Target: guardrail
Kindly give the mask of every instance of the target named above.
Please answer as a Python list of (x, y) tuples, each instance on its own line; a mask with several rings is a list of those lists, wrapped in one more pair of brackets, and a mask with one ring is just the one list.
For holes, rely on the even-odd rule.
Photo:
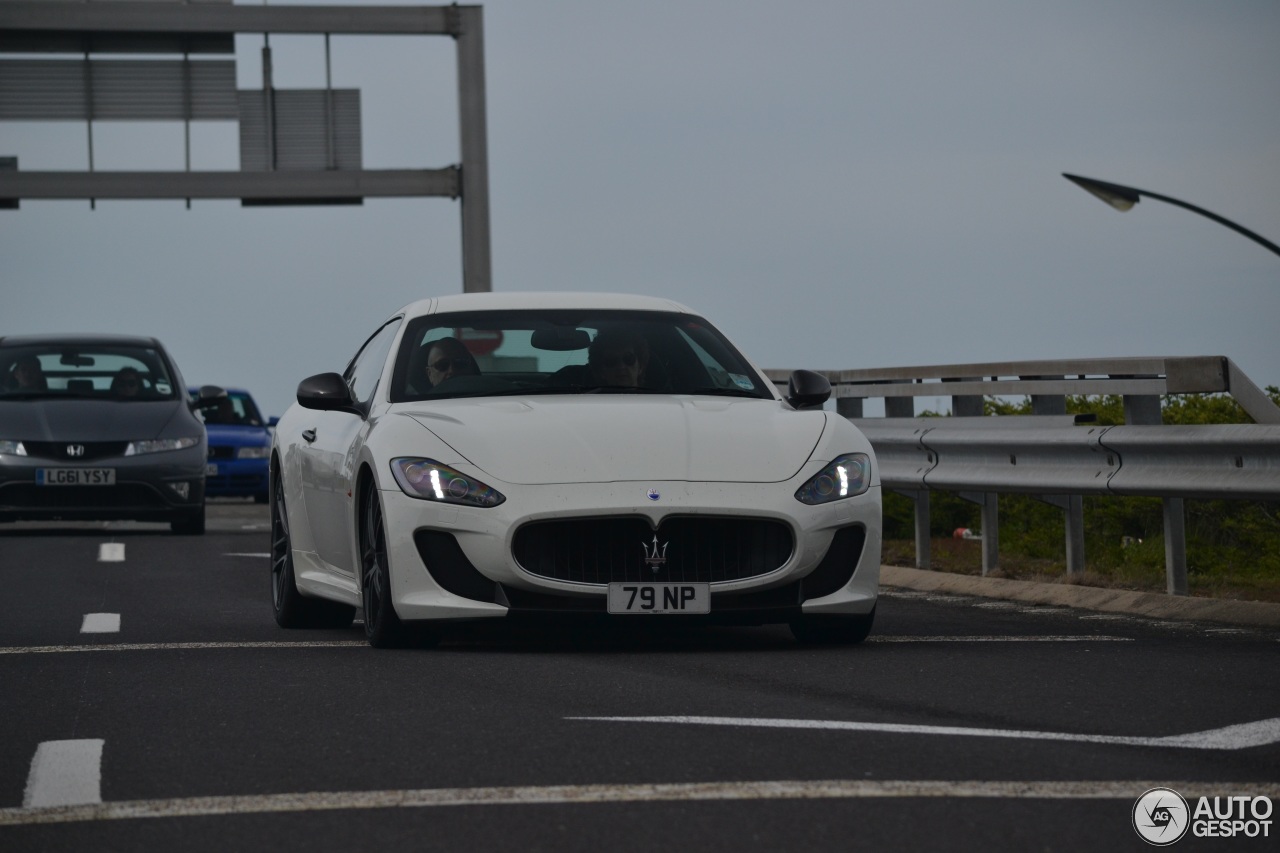
[[(1163, 499), (1167, 586), (1170, 594), (1187, 594), (1184, 499), (1280, 499), (1280, 408), (1227, 357), (1205, 356), (1185, 358), (1136, 358), (1022, 362), (853, 370), (821, 371), (832, 383), (837, 409), (862, 430), (875, 448), (883, 486), (914, 499), (917, 567), (930, 568), (929, 491), (953, 491), (982, 507), (982, 574), (998, 567), (998, 494), (1028, 493), (1065, 510), (1067, 573), (1074, 576), (1084, 571), (1083, 495), (1146, 495)], [(1169, 393), (1229, 393), (1256, 422), (1251, 425), (1162, 426), (1159, 399)], [(1101, 426), (1086, 416), (1066, 415), (1066, 395), (1118, 395), (1124, 398), (1126, 426)], [(1034, 415), (981, 418), (985, 396), (1030, 396)], [(915, 418), (914, 397), (951, 396), (954, 417)], [(884, 397), (886, 418), (863, 418), (863, 399)], [(790, 370), (766, 370), (769, 379), (785, 386)]]

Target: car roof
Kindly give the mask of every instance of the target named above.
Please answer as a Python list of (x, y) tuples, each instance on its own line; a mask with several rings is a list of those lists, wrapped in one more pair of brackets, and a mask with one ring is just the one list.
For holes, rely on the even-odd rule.
[(666, 298), (632, 294), (564, 291), (560, 292), (490, 292), (457, 294), (430, 298), (413, 302), (405, 306), (398, 312), (410, 317), (436, 313), (448, 313), (465, 311), (559, 309), (610, 310), (636, 310), (693, 313), (688, 307)]
[(102, 345), (155, 347), (164, 348), (156, 338), (142, 336), (99, 333), (81, 333), (79, 334), (41, 334), (13, 335), (0, 337), (0, 346), (44, 346), (55, 345), (78, 346), (98, 346)]

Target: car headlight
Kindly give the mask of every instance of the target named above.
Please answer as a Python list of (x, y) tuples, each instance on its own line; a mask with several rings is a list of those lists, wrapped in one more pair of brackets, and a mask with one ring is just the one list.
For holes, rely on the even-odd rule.
[(266, 446), (253, 447), (251, 446), (242, 446), (237, 449), (236, 454), (236, 459), (263, 459), (268, 457), (270, 452), (270, 448)]
[(862, 453), (840, 455), (803, 485), (795, 494), (796, 499), (808, 505), (817, 505), (865, 493), (869, 487), (871, 479), (871, 465), (869, 456)]
[(456, 470), (430, 459), (403, 457), (391, 460), (391, 470), (398, 484), (408, 496), (422, 499), (481, 507), (494, 507), (504, 502), (505, 498), (502, 494), (485, 484)]
[(24, 456), (28, 455), (22, 441), (0, 440), (0, 455), (5, 455)]
[(123, 456), (132, 456), (159, 452), (179, 450), (196, 446), (200, 440), (196, 438), (180, 438), (176, 439), (160, 439), (129, 442)]

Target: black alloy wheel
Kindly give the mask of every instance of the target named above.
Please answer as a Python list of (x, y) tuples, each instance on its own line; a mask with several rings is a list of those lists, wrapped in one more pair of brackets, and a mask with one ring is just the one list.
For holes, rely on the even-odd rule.
[(374, 648), (396, 648), (410, 645), (431, 646), (438, 642), (438, 636), (425, 627), (407, 625), (396, 614), (392, 600), (390, 571), (385, 524), (376, 488), (367, 483), (359, 528), (361, 583), (365, 632), (368, 641)]
[(377, 648), (394, 648), (403, 644), (403, 625), (396, 614), (391, 600), (390, 577), (386, 546), (386, 538), (380, 502), (374, 489), (368, 487), (359, 528), (359, 537), (365, 634), (370, 644)]
[(270, 495), (271, 541), (271, 576), (273, 609), (277, 625), (286, 628), (347, 628), (354, 619), (355, 607), (325, 600), (305, 597), (298, 591), (295, 580), (288, 517), (286, 508), (282, 477), (277, 469), (273, 474)]

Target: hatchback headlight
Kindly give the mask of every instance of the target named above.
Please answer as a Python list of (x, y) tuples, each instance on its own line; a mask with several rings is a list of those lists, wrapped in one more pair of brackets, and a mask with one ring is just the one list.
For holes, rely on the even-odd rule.
[(421, 499), (489, 508), (505, 502), (505, 497), (494, 489), (470, 476), (430, 459), (404, 457), (391, 460), (391, 470), (398, 484), (408, 496)]
[(795, 494), (796, 499), (808, 505), (817, 505), (858, 495), (867, 491), (871, 480), (871, 465), (869, 456), (861, 453), (840, 455), (803, 485)]
[(0, 440), (0, 455), (28, 456), (28, 454), (22, 441)]
[(248, 446), (241, 446), (236, 451), (236, 459), (263, 459), (269, 457), (270, 449), (268, 446), (260, 446), (256, 447)]
[(179, 438), (177, 439), (165, 439), (147, 440), (130, 442), (125, 449), (124, 456), (131, 456), (184, 449), (196, 446), (200, 440), (196, 438)]

